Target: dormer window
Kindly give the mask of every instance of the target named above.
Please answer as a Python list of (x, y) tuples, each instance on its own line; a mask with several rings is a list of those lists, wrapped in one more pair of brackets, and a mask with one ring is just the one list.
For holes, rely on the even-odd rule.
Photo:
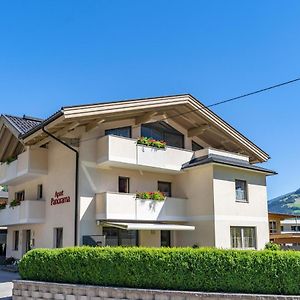
[(125, 137), (131, 138), (132, 136), (131, 130), (131, 126), (126, 126), (128, 127), (124, 127), (109, 129), (105, 130), (105, 135), (113, 135)]
[(141, 129), (141, 135), (144, 137), (150, 137), (156, 140), (162, 140), (166, 142), (167, 146), (171, 146), (179, 148), (184, 148), (184, 135), (168, 124), (164, 122), (160, 121), (162, 122), (156, 122), (144, 124), (142, 124)]

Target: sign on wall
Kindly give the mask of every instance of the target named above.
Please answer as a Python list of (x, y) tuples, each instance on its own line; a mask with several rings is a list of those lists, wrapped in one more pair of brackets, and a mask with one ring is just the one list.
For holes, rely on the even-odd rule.
[(63, 190), (61, 191), (56, 191), (53, 198), (51, 198), (51, 206), (54, 205), (61, 204), (65, 203), (70, 202), (70, 196), (64, 196), (64, 192)]

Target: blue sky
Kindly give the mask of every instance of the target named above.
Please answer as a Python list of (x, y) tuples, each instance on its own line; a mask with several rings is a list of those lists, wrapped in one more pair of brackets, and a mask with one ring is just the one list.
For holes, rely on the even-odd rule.
[[(0, 1), (0, 93), (1, 113), (22, 114), (46, 117), (65, 105), (183, 93), (191, 93), (206, 105), (300, 76), (300, 18), (300, 1), (206, 1), (194, 0), (109, 1), (21, 0), (19, 1)], [(276, 90), (247, 98), (237, 102), (215, 107), (214, 111), (269, 153), (272, 158), (265, 166), (278, 171), (279, 175), (268, 179), (269, 198), (300, 188), (299, 173), (299, 155), (300, 143), (299, 134), (300, 82)]]

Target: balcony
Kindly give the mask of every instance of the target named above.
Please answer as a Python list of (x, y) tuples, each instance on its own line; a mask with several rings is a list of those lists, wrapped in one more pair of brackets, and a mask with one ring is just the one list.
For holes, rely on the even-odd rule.
[(45, 201), (39, 200), (26, 200), (21, 202), (20, 206), (10, 207), (8, 206), (4, 209), (0, 209), (0, 226), (18, 225), (27, 224), (34, 224), (43, 223), (45, 219)]
[(40, 148), (33, 150), (28, 150), (20, 154), (16, 160), (10, 163), (5, 163), (0, 166), (0, 185), (16, 185), (36, 178), (42, 175), (46, 175), (48, 171), (48, 164), (47, 149)]
[(164, 150), (137, 144), (136, 140), (112, 135), (108, 135), (100, 138), (97, 142), (97, 163), (98, 167), (103, 168), (115, 166), (116, 167), (127, 167), (142, 170), (159, 172), (170, 173), (176, 173), (180, 171), (183, 164), (189, 161), (193, 156), (193, 152), (189, 150), (181, 149), (167, 146)]
[(96, 220), (117, 220), (140, 221), (186, 221), (186, 203), (187, 199), (184, 199), (169, 197), (162, 201), (152, 200), (138, 199), (135, 194), (106, 192), (96, 195)]

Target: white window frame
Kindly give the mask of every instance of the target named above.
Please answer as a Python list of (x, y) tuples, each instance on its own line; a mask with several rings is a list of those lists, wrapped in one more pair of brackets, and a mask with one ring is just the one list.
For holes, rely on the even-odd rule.
[[(255, 226), (230, 226), (230, 236), (231, 248), (234, 249), (249, 250), (253, 250), (257, 249), (257, 230)], [(244, 230), (250, 228), (254, 229), (254, 246), (252, 247), (245, 247), (244, 240)], [(232, 230), (233, 228), (237, 228), (241, 230), (241, 244), (242, 244), (241, 248), (237, 247), (233, 247), (232, 240), (231, 228)]]
[[(248, 184), (246, 180), (242, 179), (235, 179), (235, 200), (236, 202), (245, 203), (249, 203), (248, 190)], [(238, 199), (237, 196), (237, 182), (244, 182), (245, 184), (245, 192), (244, 190), (245, 198), (243, 199)]]

